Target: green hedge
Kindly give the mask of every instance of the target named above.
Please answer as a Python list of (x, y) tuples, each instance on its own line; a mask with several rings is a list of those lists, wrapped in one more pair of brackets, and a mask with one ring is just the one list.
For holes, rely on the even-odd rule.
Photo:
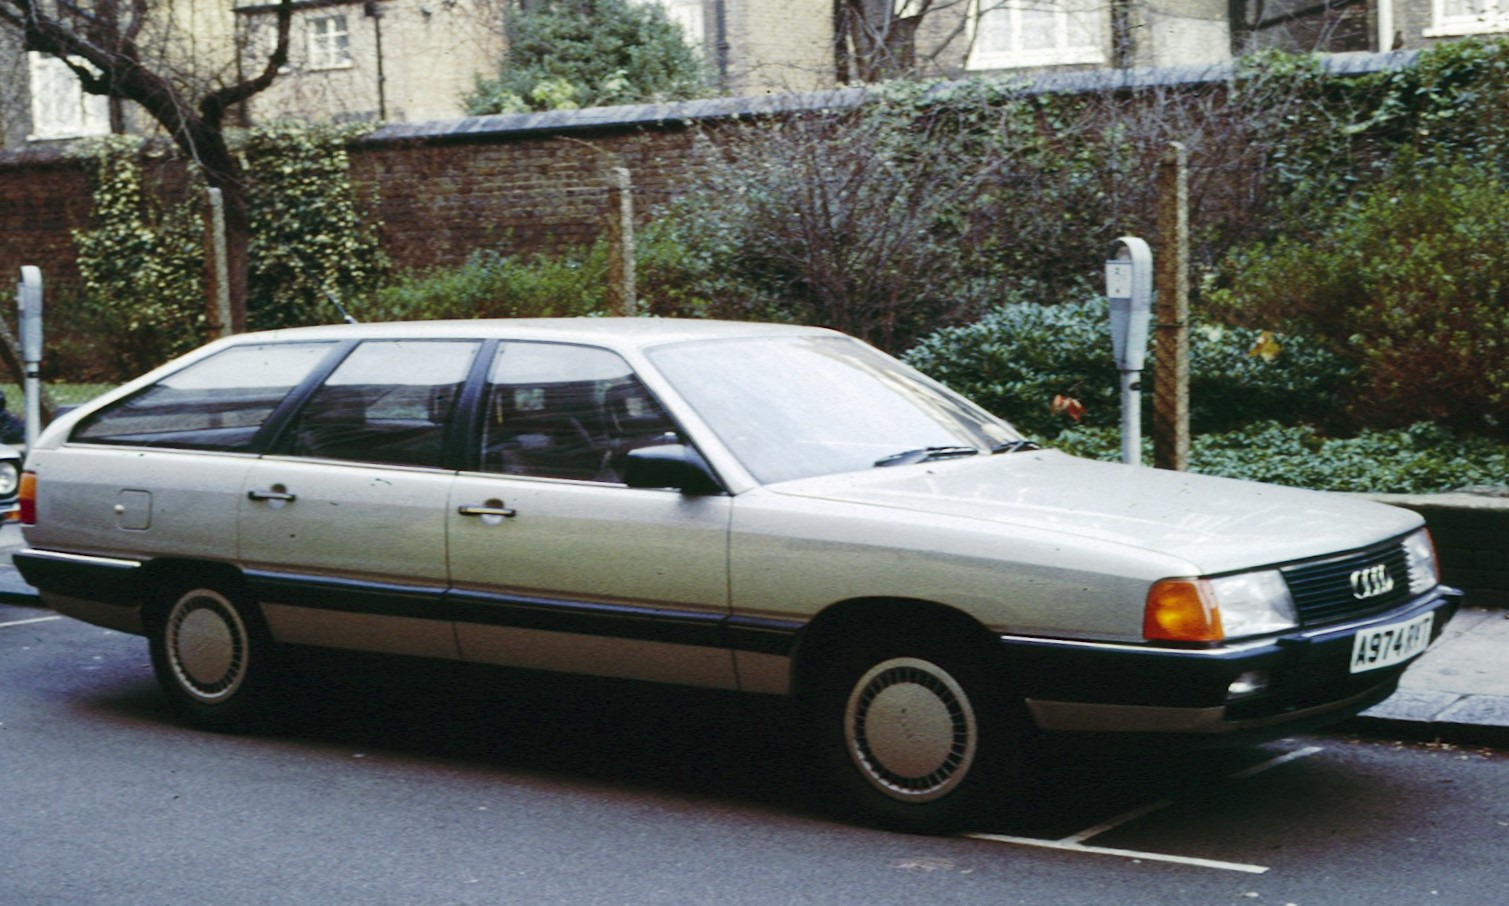
[[(1087, 428), (1120, 424), (1119, 377), (1112, 360), (1107, 305), (1100, 300), (1052, 305), (1020, 301), (998, 307), (974, 324), (938, 330), (904, 355), (908, 362), (1036, 436), (1050, 438), (1071, 424), (1066, 416), (1051, 409), (1055, 396), (1073, 397), (1085, 405), (1083, 423)], [(1344, 399), (1350, 373), (1344, 362), (1305, 337), (1274, 335), (1270, 358), (1257, 354), (1264, 331), (1199, 324), (1191, 332), (1191, 424), (1198, 432), (1224, 431), (1250, 421), (1272, 419), (1326, 423), (1336, 419)], [(1145, 393), (1151, 390), (1156, 365), (1150, 350), (1149, 365), (1142, 378)]]
[[(1423, 423), (1397, 430), (1367, 430), (1353, 437), (1327, 437), (1313, 427), (1267, 421), (1230, 432), (1192, 437), (1189, 468), (1193, 472), (1329, 491), (1375, 493), (1436, 493), (1467, 489), (1504, 489), (1509, 478), (1509, 446), (1481, 436), (1460, 435), (1438, 425)], [(1053, 444), (1071, 454), (1112, 461), (1120, 459), (1119, 435), (1114, 428), (1074, 428), (1061, 433)], [(1151, 443), (1145, 440), (1144, 462), (1152, 460)]]

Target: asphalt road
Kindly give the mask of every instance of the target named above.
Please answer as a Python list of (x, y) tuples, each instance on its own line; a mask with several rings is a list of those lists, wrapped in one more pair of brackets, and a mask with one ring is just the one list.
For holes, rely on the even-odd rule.
[(306, 691), (284, 729), (257, 736), (224, 736), (186, 729), (171, 722), (152, 681), (144, 642), (28, 608), (0, 605), (0, 906), (39, 904), (655, 904), (1286, 904), (1321, 906), (1502, 902), (1509, 893), (1509, 754), (1491, 750), (1359, 741), (1339, 736), (1298, 737), (1262, 747), (1190, 756), (1059, 756), (1041, 775), (1035, 797), (968, 837), (918, 838), (848, 826), (826, 815), (807, 788), (802, 746), (785, 730), (792, 715), (778, 703), (718, 694), (342, 658), (300, 671)]

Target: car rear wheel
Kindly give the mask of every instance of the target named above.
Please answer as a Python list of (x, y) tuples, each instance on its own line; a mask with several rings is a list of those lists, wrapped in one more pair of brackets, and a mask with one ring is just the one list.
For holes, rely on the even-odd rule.
[(947, 644), (899, 642), (876, 646), (842, 656), (820, 683), (813, 700), (814, 729), (829, 778), (843, 808), (862, 821), (905, 832), (935, 834), (955, 831), (997, 803), (1019, 775), (1020, 753), (1018, 722), (986, 670)]
[(251, 597), (227, 583), (195, 583), (182, 584), (165, 596), (165, 605), (148, 630), (154, 672), (175, 711), (191, 723), (213, 730), (226, 731), (245, 729), (263, 717), (276, 680), (275, 649)]

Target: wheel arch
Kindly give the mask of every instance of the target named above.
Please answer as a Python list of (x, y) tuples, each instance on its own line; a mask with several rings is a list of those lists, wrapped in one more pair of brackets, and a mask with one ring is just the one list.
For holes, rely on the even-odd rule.
[(946, 637), (971, 648), (997, 670), (1003, 667), (993, 633), (975, 618), (951, 606), (919, 599), (871, 597), (846, 600), (827, 607), (804, 627), (793, 650), (791, 685), (792, 694), (799, 699), (808, 695), (819, 681), (822, 671), (834, 652), (856, 639), (914, 637), (920, 633)]
[(162, 620), (171, 602), (169, 598), (172, 591), (190, 584), (201, 582), (210, 585), (223, 584), (232, 587), (244, 587), (245, 577), (237, 567), (224, 562), (171, 558), (153, 560), (144, 564), (141, 572), (142, 618), (144, 627), (149, 631)]

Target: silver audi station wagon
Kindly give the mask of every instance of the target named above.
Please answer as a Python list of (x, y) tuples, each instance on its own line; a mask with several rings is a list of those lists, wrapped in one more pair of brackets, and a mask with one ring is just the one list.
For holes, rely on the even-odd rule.
[(804, 704), (817, 763), (852, 814), (893, 828), (930, 833), (956, 828), (1012, 787), (1032, 743), (1059, 733), (1244, 743), (1347, 717), (1383, 699), (1456, 610), (1461, 594), (1440, 584), (1432, 543), (1415, 513), (1335, 495), (1077, 459), (1033, 444), (1006, 423), (880, 352), (836, 332), (802, 327), (651, 319), (569, 319), (330, 326), (233, 336), (176, 360), (53, 423), (29, 454), (21, 499), (28, 547), (15, 557), (25, 577), (59, 613), (148, 638), (155, 675), (183, 718), (211, 729), (245, 728), (294, 691), (278, 661), (293, 646), (365, 651), (793, 696)]

